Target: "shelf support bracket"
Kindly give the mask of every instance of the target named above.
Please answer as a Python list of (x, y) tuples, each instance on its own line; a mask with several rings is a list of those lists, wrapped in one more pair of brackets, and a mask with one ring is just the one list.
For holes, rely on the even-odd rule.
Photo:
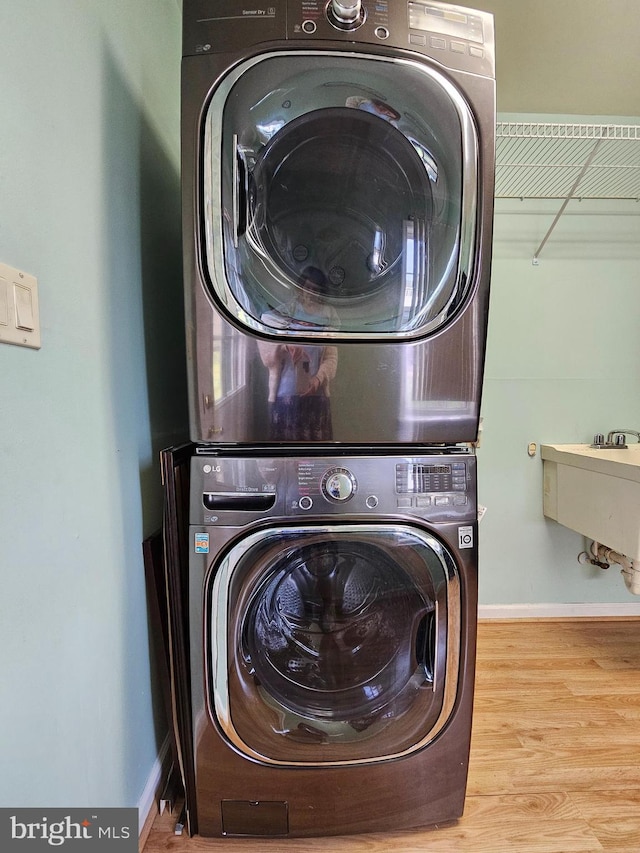
[(600, 146), (606, 132), (606, 126), (602, 131), (602, 135), (596, 140), (595, 144), (572, 186), (571, 187), (568, 194), (538, 248), (534, 254), (532, 260), (533, 265), (539, 265), (539, 257), (541, 252), (552, 233), (570, 201), (572, 200), (581, 181), (594, 159)]

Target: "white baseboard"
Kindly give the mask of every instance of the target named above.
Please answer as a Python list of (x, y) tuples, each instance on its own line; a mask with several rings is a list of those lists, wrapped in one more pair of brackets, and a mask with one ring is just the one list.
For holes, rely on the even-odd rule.
[(591, 618), (640, 617), (640, 602), (630, 602), (628, 603), (601, 603), (557, 604), (553, 603), (543, 604), (480, 605), (478, 609), (478, 617), (483, 620), (502, 619), (576, 618), (584, 617)]
[(160, 788), (164, 782), (164, 776), (167, 770), (167, 765), (171, 742), (171, 735), (168, 734), (161, 747), (158, 755), (152, 767), (143, 792), (138, 802), (139, 824), (139, 834), (142, 832), (148, 817), (154, 808), (161, 793)]

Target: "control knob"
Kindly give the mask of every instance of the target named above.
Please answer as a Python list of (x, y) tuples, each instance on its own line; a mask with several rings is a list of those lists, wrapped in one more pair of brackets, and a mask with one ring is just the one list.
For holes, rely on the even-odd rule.
[(331, 0), (327, 8), (327, 13), (330, 21), (333, 25), (343, 29), (355, 29), (361, 25), (364, 21), (364, 11), (362, 7), (362, 0)]
[(324, 497), (333, 502), (340, 503), (349, 500), (355, 493), (357, 486), (355, 477), (347, 468), (337, 467), (329, 470), (324, 474), (321, 484), (321, 490)]

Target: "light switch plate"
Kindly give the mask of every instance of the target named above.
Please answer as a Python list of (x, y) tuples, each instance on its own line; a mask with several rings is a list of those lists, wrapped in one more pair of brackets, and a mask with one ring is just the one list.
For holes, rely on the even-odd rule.
[(6, 343), (38, 349), (41, 345), (37, 278), (5, 264), (0, 263), (0, 343)]

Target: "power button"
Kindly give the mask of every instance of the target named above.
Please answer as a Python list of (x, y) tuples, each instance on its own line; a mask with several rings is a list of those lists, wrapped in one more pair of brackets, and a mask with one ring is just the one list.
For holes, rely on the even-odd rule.
[(317, 26), (315, 21), (307, 19), (302, 24), (302, 30), (307, 34), (312, 34), (316, 32)]
[(313, 504), (312, 498), (309, 496), (303, 496), (299, 498), (298, 505), (300, 509), (304, 510), (308, 510), (312, 508)]

